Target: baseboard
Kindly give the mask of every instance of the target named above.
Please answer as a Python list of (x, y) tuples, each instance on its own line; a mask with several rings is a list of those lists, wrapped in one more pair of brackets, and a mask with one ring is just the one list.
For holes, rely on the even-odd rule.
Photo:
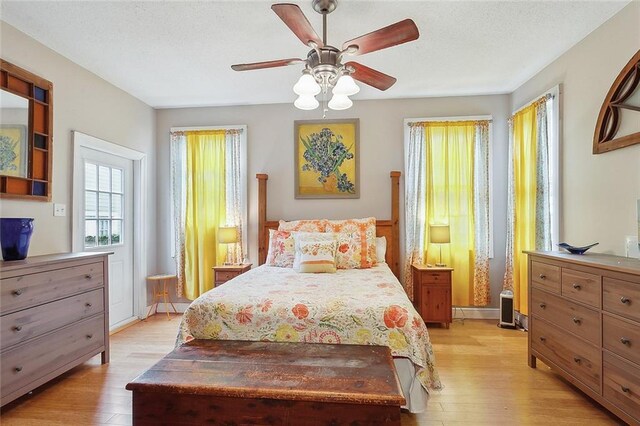
[(454, 307), (452, 310), (453, 319), (499, 319), (499, 308), (490, 308), (468, 307)]
[[(158, 303), (157, 312), (160, 313), (164, 313), (168, 312), (170, 313), (174, 313), (171, 303), (166, 305), (162, 302)], [(172, 302), (176, 309), (178, 313), (184, 313), (190, 304), (186, 302)], [(145, 313), (149, 311), (153, 305), (150, 305), (146, 307)], [(155, 312), (155, 309), (151, 312)]]
[(121, 331), (129, 327), (134, 325), (140, 321), (140, 318), (136, 317), (135, 317), (130, 318), (130, 319), (117, 324), (111, 328), (110, 327), (109, 334), (110, 335), (112, 335)]

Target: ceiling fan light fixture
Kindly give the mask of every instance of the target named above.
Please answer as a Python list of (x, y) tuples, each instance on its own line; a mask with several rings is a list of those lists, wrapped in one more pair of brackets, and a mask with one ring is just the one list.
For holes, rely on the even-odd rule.
[(349, 96), (357, 94), (360, 90), (359, 86), (355, 82), (353, 78), (349, 75), (342, 75), (338, 80), (335, 86), (332, 91), (334, 95), (344, 95)]
[(294, 106), (302, 110), (311, 110), (316, 109), (319, 105), (318, 100), (312, 95), (301, 95), (294, 101)]
[(294, 93), (301, 96), (315, 96), (321, 92), (321, 87), (316, 81), (314, 77), (308, 73), (303, 73), (303, 74), (293, 88)]
[(345, 110), (351, 107), (353, 103), (347, 95), (341, 94), (334, 94), (328, 104), (328, 107), (334, 110)]

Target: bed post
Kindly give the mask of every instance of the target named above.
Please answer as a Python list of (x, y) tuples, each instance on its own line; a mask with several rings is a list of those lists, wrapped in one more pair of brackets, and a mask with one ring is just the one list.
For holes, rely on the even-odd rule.
[(393, 253), (393, 265), (390, 266), (392, 271), (400, 280), (400, 249), (399, 238), (400, 234), (399, 225), (399, 183), (401, 172), (399, 171), (391, 171), (390, 175), (392, 183), (391, 192), (391, 199), (392, 213), (391, 217), (392, 227), (392, 234), (391, 249)]
[(267, 254), (267, 246), (265, 228), (266, 224), (267, 210), (267, 186), (268, 174), (256, 174), (256, 178), (258, 179), (258, 249), (258, 265), (261, 265), (265, 263)]

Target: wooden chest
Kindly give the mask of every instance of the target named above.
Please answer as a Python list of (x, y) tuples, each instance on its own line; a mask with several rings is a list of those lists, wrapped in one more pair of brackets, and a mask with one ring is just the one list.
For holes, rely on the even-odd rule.
[(32, 257), (22, 261), (0, 262), (0, 376), (2, 380), (0, 390), (2, 406), (8, 403), (96, 355), (102, 352), (102, 363), (107, 363), (109, 358), (108, 301), (108, 253), (72, 253)]
[(632, 259), (600, 254), (573, 255), (561, 253), (529, 252), (529, 366), (535, 367), (536, 359), (540, 359), (584, 392), (625, 421), (631, 424), (640, 424), (640, 261)]
[(176, 349), (125, 387), (133, 392), (133, 425), (269, 424), (278, 425), (320, 425), (335, 424), (400, 425), (400, 408), (405, 402), (394, 367), (390, 351), (387, 347), (373, 346), (204, 340), (194, 340)]

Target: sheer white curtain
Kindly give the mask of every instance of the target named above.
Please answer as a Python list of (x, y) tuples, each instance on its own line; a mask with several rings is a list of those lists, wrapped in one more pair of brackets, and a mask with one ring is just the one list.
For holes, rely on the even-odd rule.
[[(225, 195), (227, 223), (220, 226), (236, 226), (239, 234), (239, 243), (227, 248), (230, 262), (241, 263), (246, 260), (247, 235), (246, 180), (246, 134), (242, 128), (233, 128), (225, 130), (225, 168), (226, 190)], [(171, 155), (171, 183), (172, 217), (174, 244), (174, 256), (176, 267), (177, 283), (177, 295), (184, 295), (185, 265), (184, 257), (185, 249), (186, 172), (187, 163), (186, 158), (186, 137), (184, 131), (172, 131), (170, 135)]]
[(489, 259), (491, 255), (491, 240), (490, 209), (491, 202), (490, 197), (490, 176), (489, 171), (490, 157), (490, 128), (488, 120), (475, 123), (474, 170), (474, 255), (474, 267), (473, 292), (474, 306), (487, 306), (490, 302), (490, 290)]

